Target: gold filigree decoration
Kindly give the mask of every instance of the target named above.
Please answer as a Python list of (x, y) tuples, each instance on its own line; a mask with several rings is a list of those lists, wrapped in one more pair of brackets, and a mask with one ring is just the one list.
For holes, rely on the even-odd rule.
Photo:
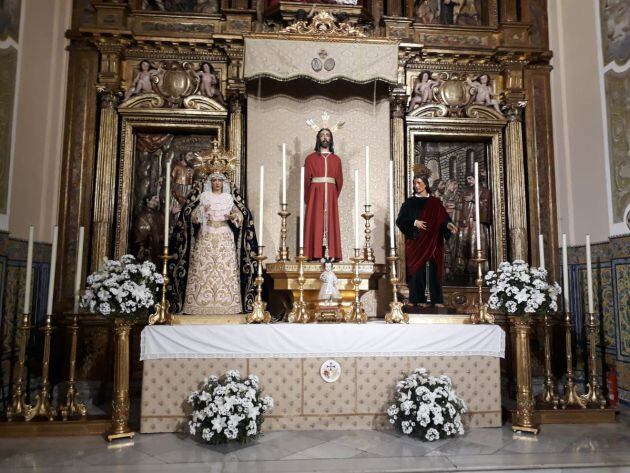
[(345, 122), (338, 122), (332, 126), (330, 120), (330, 116), (326, 110), (321, 116), (322, 121), (320, 126), (314, 119), (309, 119), (305, 122), (309, 127), (315, 131), (318, 131), (325, 128), (330, 129), (332, 133), (333, 133), (341, 129), (345, 124)]
[(333, 15), (325, 11), (321, 11), (314, 16), (310, 22), (302, 20), (297, 21), (293, 24), (287, 27), (280, 32), (284, 33), (323, 36), (335, 36), (358, 37), (367, 37), (362, 31), (345, 22), (341, 22), (337, 23)]
[(196, 162), (200, 164), (195, 168), (195, 174), (197, 178), (206, 178), (208, 175), (216, 173), (223, 174), (231, 181), (233, 181), (233, 175), (235, 171), (236, 157), (228, 151), (219, 148), (219, 142), (215, 140), (212, 142), (213, 148), (206, 150), (202, 150), (195, 153)]

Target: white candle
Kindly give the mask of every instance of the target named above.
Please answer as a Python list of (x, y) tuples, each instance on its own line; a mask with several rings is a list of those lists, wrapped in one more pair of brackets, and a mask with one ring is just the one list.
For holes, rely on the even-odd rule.
[(544, 244), (544, 239), (542, 234), (539, 234), (539, 242), (538, 240), (539, 246), (539, 267), (544, 268), (545, 268)]
[(300, 172), (300, 189), (299, 212), (299, 247), (303, 249), (304, 243), (304, 167), (301, 167)]
[(260, 165), (260, 183), (259, 206), (259, 237), (258, 242), (259, 246), (263, 246), (264, 220), (264, 211), (263, 213), (264, 207), (264, 165)]
[(73, 313), (78, 313), (79, 309), (80, 294), (83, 253), (84, 235), (84, 228), (82, 225), (79, 230), (78, 246), (77, 251), (77, 257), (75, 277), (74, 298), (74, 304)]
[(569, 287), (568, 264), (567, 245), (567, 241), (566, 234), (562, 233), (562, 254), (563, 276), (563, 287), (564, 305), (565, 311), (569, 311)]
[(58, 226), (54, 226), (53, 232), (52, 251), (50, 265), (49, 285), (48, 290), (47, 310), (46, 315), (52, 315), (55, 275), (57, 254), (58, 234)]
[(284, 142), (282, 145), (282, 200), (281, 204), (287, 204), (286, 195), (286, 145)]
[(369, 188), (370, 184), (369, 163), (369, 159), (370, 155), (369, 151), (369, 146), (366, 146), (365, 151), (366, 156), (365, 161), (365, 205), (370, 205), (370, 199)]
[(167, 160), (166, 171), (166, 179), (164, 213), (165, 213), (164, 220), (164, 247), (168, 247), (169, 243), (170, 210), (171, 184), (171, 159)]
[(355, 220), (355, 248), (360, 248), (359, 243), (359, 220), (360, 216), (359, 207), (359, 177), (358, 170), (354, 170), (355, 190)]
[(395, 249), (395, 241), (394, 206), (394, 191), (393, 176), (394, 178), (393, 169), (393, 160), (389, 160), (389, 187), (388, 191), (389, 203), (390, 242), (390, 249)]
[(592, 269), (591, 254), (590, 239), (590, 235), (586, 235), (586, 255), (587, 277), (587, 283), (588, 305), (588, 313), (594, 313), (593, 302), (593, 292)]
[(478, 164), (476, 161), (474, 164), (474, 170), (475, 192), (475, 218), (476, 240), (476, 247), (477, 251), (481, 251), (480, 215), (479, 200), (479, 187), (478, 168)]
[(33, 256), (34, 228), (32, 225), (29, 228), (29, 234), (27, 251), (26, 272), (23, 313), (25, 314), (30, 313), (31, 291), (32, 270)]

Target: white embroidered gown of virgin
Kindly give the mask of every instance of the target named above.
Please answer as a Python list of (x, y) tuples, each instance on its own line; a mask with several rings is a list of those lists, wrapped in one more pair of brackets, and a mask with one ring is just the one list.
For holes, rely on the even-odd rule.
[(214, 194), (210, 191), (204, 191), (200, 197), (200, 202), (193, 214), (193, 221), (202, 224), (192, 249), (183, 310), (184, 314), (204, 315), (236, 314), (242, 312), (239, 273), (234, 236), (225, 217), (231, 213), (236, 216), (230, 220), (240, 228), (243, 217), (234, 204), (231, 193)]

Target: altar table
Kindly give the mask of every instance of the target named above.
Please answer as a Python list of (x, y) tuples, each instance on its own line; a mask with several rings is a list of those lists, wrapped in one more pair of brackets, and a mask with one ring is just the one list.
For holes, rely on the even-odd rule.
[[(469, 427), (497, 427), (501, 425), (500, 381), (499, 359), (504, 356), (505, 340), (503, 329), (494, 325), (427, 324), (392, 325), (381, 322), (371, 322), (363, 325), (343, 324), (196, 325), (148, 326), (142, 331), (141, 358), (144, 362), (141, 411), (141, 432), (175, 432), (184, 428), (186, 418), (185, 403), (187, 397), (210, 374), (220, 375), (230, 369), (239, 370), (242, 375), (256, 374), (260, 379), (263, 392), (275, 398), (275, 408), (265, 419), (264, 430), (357, 429), (391, 428), (385, 411), (391, 403), (396, 382), (416, 368), (423, 367), (436, 376), (444, 374), (450, 376), (456, 391), (466, 402), (469, 408), (466, 418)], [(320, 375), (320, 366), (329, 359), (334, 359), (341, 364), (341, 375), (337, 381), (328, 384)]]

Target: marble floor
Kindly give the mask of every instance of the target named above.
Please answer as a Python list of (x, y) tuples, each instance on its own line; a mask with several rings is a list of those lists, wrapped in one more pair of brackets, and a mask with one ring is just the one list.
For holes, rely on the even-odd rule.
[(512, 434), (509, 425), (495, 429), (472, 429), (461, 438), (425, 443), (405, 438), (393, 432), (365, 431), (270, 432), (247, 446), (208, 447), (184, 436), (173, 434), (138, 434), (133, 441), (123, 441), (109, 445), (99, 437), (32, 438), (0, 439), (0, 472), (6, 473), (35, 471), (45, 473), (71, 472), (100, 473), (162, 472), (201, 473), (365, 472), (534, 471), (549, 473), (572, 472), (630, 472), (630, 416), (623, 415), (617, 424), (576, 425), (545, 425), (538, 436)]

